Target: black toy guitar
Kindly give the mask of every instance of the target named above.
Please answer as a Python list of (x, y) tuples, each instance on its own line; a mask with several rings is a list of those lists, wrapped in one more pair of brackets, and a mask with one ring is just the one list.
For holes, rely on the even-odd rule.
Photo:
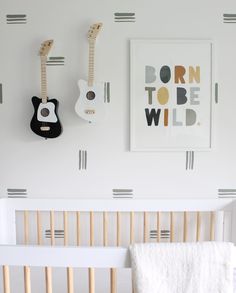
[(46, 68), (46, 64), (47, 56), (53, 44), (53, 40), (48, 40), (43, 42), (41, 46), (39, 54), (41, 61), (41, 98), (35, 97), (37, 96), (32, 97), (32, 101), (34, 109), (34, 114), (32, 118), (30, 126), (33, 132), (38, 135), (45, 138), (55, 138), (60, 135), (62, 131), (62, 127), (57, 114), (58, 105), (58, 101), (55, 99), (48, 99), (47, 94), (47, 85)]

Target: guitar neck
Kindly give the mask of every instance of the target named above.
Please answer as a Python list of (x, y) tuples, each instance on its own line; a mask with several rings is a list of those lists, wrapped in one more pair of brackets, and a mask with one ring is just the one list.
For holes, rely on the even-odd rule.
[(89, 40), (89, 66), (88, 73), (89, 71), (88, 78), (88, 86), (93, 86), (94, 82), (94, 67), (95, 51), (95, 40)]
[(47, 82), (46, 67), (46, 63), (47, 57), (43, 56), (41, 56), (41, 95), (42, 103), (47, 103)]

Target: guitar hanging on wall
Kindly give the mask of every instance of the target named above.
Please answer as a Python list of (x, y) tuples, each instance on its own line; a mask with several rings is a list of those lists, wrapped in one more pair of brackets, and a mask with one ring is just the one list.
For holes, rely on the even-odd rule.
[(48, 40), (43, 42), (40, 49), (39, 53), (41, 61), (41, 98), (35, 97), (37, 96), (32, 97), (32, 101), (34, 109), (34, 114), (31, 121), (30, 126), (33, 132), (38, 135), (45, 138), (54, 138), (58, 137), (61, 133), (62, 129), (57, 113), (58, 105), (58, 101), (55, 99), (48, 99), (47, 94), (47, 87), (46, 66), (47, 56), (53, 44), (53, 40)]
[(102, 27), (102, 23), (96, 23), (91, 26), (88, 33), (89, 51), (89, 60), (88, 77), (88, 81), (82, 80), (78, 80), (78, 85), (80, 92), (79, 98), (76, 103), (75, 108), (76, 113), (82, 118), (90, 122), (94, 122), (99, 121), (103, 119), (105, 114), (104, 91), (104, 83), (94, 83), (94, 70), (95, 48), (96, 38)]

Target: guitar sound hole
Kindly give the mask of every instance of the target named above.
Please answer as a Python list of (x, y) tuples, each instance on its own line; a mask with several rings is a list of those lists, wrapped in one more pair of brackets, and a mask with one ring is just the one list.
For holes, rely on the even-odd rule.
[(92, 91), (88, 91), (90, 92), (87, 92), (86, 96), (88, 100), (93, 100), (95, 97), (95, 93)]
[(44, 118), (45, 117), (49, 116), (50, 111), (46, 108), (42, 108), (44, 109), (41, 109), (41, 114)]

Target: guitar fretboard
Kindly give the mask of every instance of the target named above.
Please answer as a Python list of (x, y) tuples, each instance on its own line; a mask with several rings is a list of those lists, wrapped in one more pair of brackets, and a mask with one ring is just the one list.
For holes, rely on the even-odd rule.
[(94, 67), (95, 51), (95, 40), (89, 40), (89, 68), (88, 73), (89, 71), (88, 78), (88, 86), (93, 86), (94, 82)]
[(42, 103), (47, 103), (47, 83), (46, 66), (46, 61), (47, 57), (43, 56), (41, 56), (41, 95)]

